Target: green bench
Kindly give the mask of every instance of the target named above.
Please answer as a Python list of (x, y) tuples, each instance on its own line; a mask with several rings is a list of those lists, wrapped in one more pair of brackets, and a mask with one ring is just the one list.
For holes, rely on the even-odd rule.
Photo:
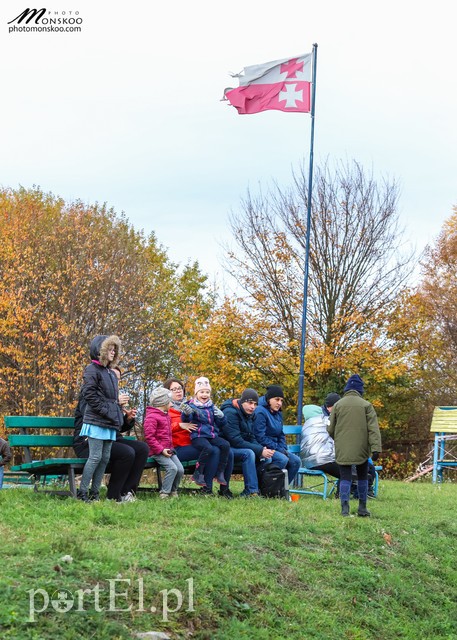
[[(20, 449), (24, 459), (22, 463), (11, 466), (10, 471), (5, 473), (5, 483), (8, 477), (12, 479), (7, 482), (13, 485), (13, 479), (17, 478), (19, 483), (33, 484), (35, 490), (60, 495), (70, 495), (76, 498), (76, 476), (81, 474), (87, 459), (75, 457), (73, 446), (74, 417), (26, 416), (4, 416), (5, 428), (16, 433), (8, 433), (8, 441), (14, 452)], [(149, 456), (144, 469), (155, 469), (157, 473), (157, 482), (160, 490), (162, 482), (160, 469), (155, 460)], [(196, 460), (182, 463), (186, 473), (192, 473), (194, 469)], [(60, 487), (52, 488), (52, 484), (58, 485), (68, 481), (69, 489)], [(43, 455), (48, 449), (61, 454), (57, 456)], [(123, 436), (128, 439), (134, 439), (134, 436)], [(142, 490), (152, 490), (143, 486)], [(109, 473), (109, 464), (106, 472)]]
[[(72, 448), (73, 438), (74, 419), (70, 417), (24, 416), (4, 416), (5, 428), (19, 433), (9, 433), (8, 438), (9, 443), (14, 452), (20, 449), (24, 459), (20, 464), (11, 466), (10, 473), (26, 474), (33, 479), (34, 488), (37, 492), (41, 486), (43, 492), (76, 497), (76, 488), (75, 475), (81, 473), (86, 459), (74, 457), (74, 452)], [(51, 483), (59, 484), (59, 482), (68, 479), (69, 489), (59, 488), (50, 488)], [(62, 457), (57, 456), (45, 457), (43, 451), (48, 449), (63, 453)], [(72, 453), (72, 458), (65, 454)]]
[(24, 471), (17, 471), (5, 470), (3, 478), (3, 488), (26, 487), (33, 487), (33, 479), (28, 472)]

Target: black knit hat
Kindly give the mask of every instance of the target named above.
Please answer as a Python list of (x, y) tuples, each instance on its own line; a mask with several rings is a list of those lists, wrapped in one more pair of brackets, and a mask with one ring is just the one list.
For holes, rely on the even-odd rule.
[(283, 388), (279, 385), (271, 385), (269, 386), (268, 386), (266, 391), (265, 398), (266, 402), (273, 398), (279, 397), (284, 398)]
[(241, 405), (245, 402), (252, 401), (258, 403), (259, 398), (257, 393), (254, 389), (248, 388), (243, 391), (239, 401)]
[(324, 404), (327, 408), (329, 407), (333, 407), (336, 403), (337, 401), (341, 399), (340, 395), (334, 392), (330, 393), (329, 393), (325, 399)]

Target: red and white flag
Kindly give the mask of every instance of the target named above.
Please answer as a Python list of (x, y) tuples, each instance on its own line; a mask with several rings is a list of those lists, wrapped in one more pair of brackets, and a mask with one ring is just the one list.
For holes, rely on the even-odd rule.
[(262, 64), (245, 67), (241, 73), (233, 76), (239, 78), (239, 88), (225, 90), (225, 98), (237, 109), (239, 114), (252, 114), (267, 110), (278, 110), (286, 112), (310, 112), (310, 89), (311, 83), (312, 53), (292, 58), (277, 60)]

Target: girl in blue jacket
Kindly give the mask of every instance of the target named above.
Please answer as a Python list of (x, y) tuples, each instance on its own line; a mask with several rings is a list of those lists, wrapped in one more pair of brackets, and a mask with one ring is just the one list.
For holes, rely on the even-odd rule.
[(198, 428), (190, 433), (191, 444), (201, 452), (192, 478), (199, 486), (206, 486), (204, 475), (206, 462), (212, 453), (212, 446), (220, 448), (220, 457), (215, 479), (222, 486), (228, 485), (224, 475), (230, 452), (230, 443), (219, 436), (219, 430), (225, 425), (226, 420), (221, 410), (211, 402), (211, 387), (206, 377), (201, 377), (196, 380), (195, 385), (194, 397), (181, 405), (182, 421), (195, 424)]

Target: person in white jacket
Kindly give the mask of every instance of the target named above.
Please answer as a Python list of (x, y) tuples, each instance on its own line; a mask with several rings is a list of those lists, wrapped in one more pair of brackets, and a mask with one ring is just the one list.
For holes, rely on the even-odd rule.
[(334, 442), (327, 430), (328, 419), (323, 415), (322, 408), (316, 405), (305, 405), (303, 408), (303, 414), (305, 422), (302, 428), (300, 446), (300, 456), (303, 466), (309, 469), (322, 471), (337, 478), (340, 477), (339, 465), (335, 462), (335, 453)]

